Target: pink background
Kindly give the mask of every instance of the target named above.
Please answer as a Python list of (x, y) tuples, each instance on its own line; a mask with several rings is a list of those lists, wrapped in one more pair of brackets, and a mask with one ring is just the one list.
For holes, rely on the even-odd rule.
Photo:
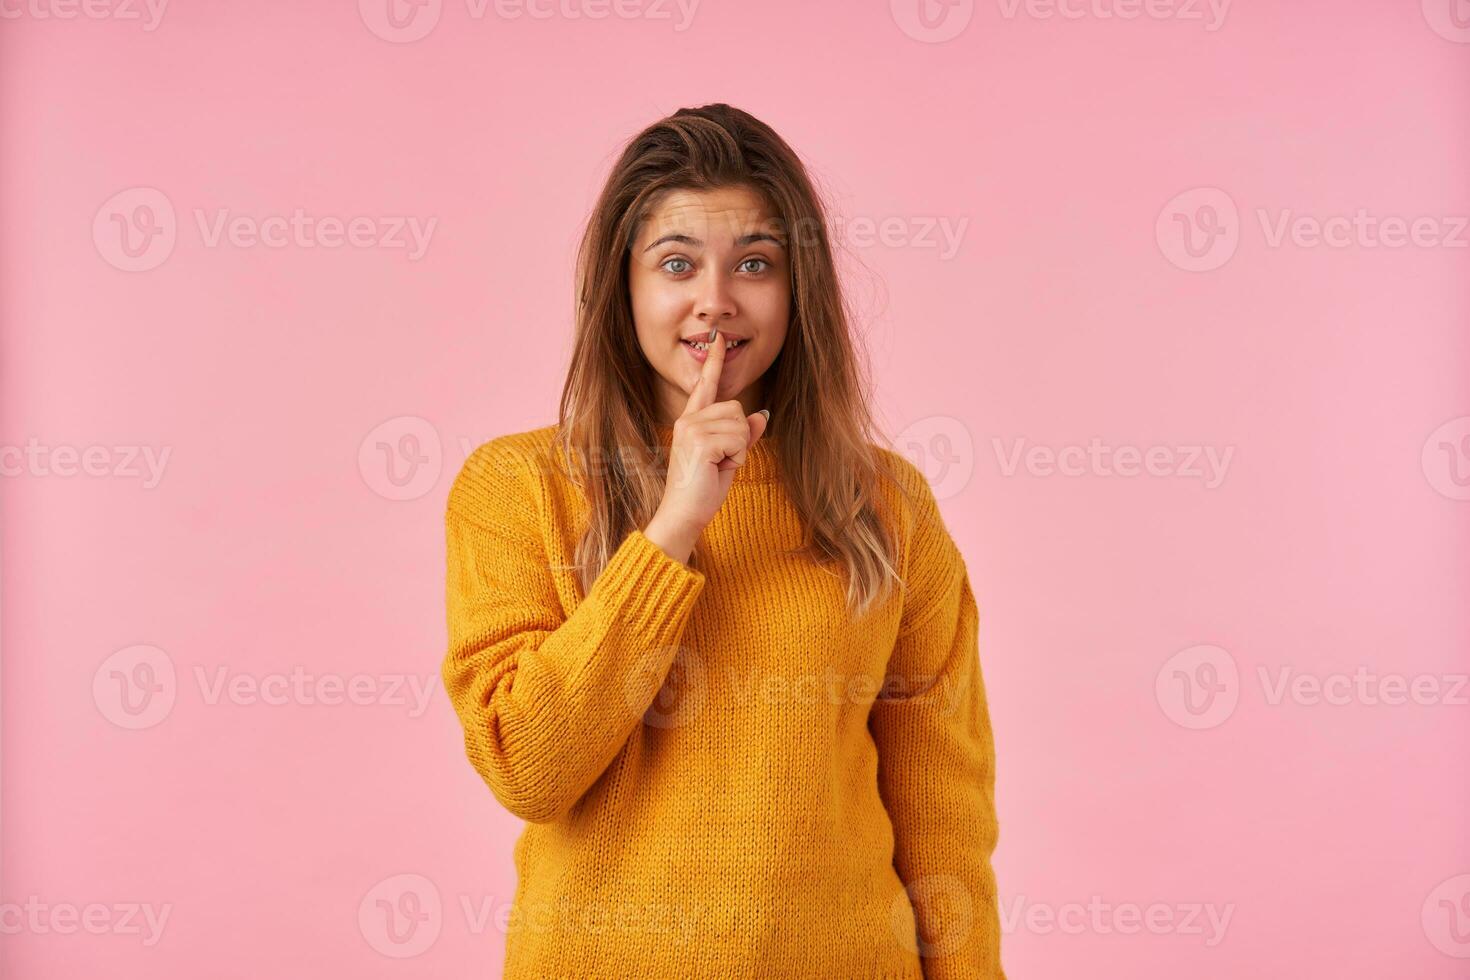
[[(1470, 276), (1470, 181), (1470, 38), (1443, 3), (1239, 3), (1218, 22), (1204, 3), (1161, 0), (1157, 16), (1111, 17), (1117, 0), (1073, 0), (1074, 18), (1007, 1), (954, 7), (926, 28), (912, 0), (824, 5), (706, 0), (692, 12), (631, 0), (620, 18), (502, 16), (460, 0), (432, 2), (395, 35), (381, 2), (171, 4), (155, 26), (110, 16), (54, 18), (55, 0), (34, 0), (0, 25), (0, 307), (3, 318), (3, 818), (0, 822), (0, 972), (6, 977), (498, 976), (518, 827), (469, 768), (443, 688), (443, 498), (466, 453), (489, 437), (553, 422), (568, 349), (572, 248), (621, 141), (676, 107), (728, 100), (764, 118), (797, 147), (832, 200), (888, 434), (928, 471), (971, 570), (982, 613), (981, 653), (996, 731), (1005, 966), (1014, 978), (1461, 977), (1470, 964), (1470, 781), (1466, 781), (1470, 490)], [(370, 243), (398, 216), (435, 223), (426, 251), (290, 237), (282, 248), (207, 238), (220, 209), (256, 222), (273, 215), (364, 219)], [(1420, 242), (1390, 248), (1356, 230), (1342, 246), (1272, 235), (1281, 216), (1351, 217), (1431, 219)], [(1007, 465), (1015, 445), (1073, 453), (1091, 441), (1157, 454), (1159, 475)], [(1370, 680), (1336, 704), (1274, 688), (1282, 671), (1335, 685), (1360, 670), (1439, 692), (1404, 704)], [(297, 671), (362, 695), (339, 704), (312, 686), (265, 698), (251, 686)], [(147, 222), (166, 233), (129, 258), (115, 221)], [(1191, 474), (1190, 446), (1230, 455), (1219, 480)], [(133, 453), (170, 453), (158, 480)], [(151, 936), (140, 908), (169, 916)]]

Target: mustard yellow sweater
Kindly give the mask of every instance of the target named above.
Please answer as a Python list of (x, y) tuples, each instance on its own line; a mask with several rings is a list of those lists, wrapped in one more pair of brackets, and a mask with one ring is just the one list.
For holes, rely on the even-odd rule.
[(500, 804), (527, 822), (513, 849), (519, 883), (507, 923), (506, 979), (557, 978), (761, 978), (1003, 980), (996, 888), (990, 860), (998, 835), (993, 799), (994, 751), (977, 648), (977, 609), (964, 563), (922, 474), (899, 454), (878, 448), (919, 504), (908, 508), (891, 492), (906, 588), (856, 622), (845, 611), (842, 579), (814, 564), (782, 553), (801, 544), (800, 523), (780, 481), (771, 435), (756, 443), (702, 539), (711, 564), (703, 574), (670, 557), (637, 529), (627, 536), (585, 597), (570, 568), (586, 502), (553, 458), (554, 426), (494, 438), (473, 451), (452, 485), (446, 513), (448, 649), (441, 674), (463, 727), (468, 758)]

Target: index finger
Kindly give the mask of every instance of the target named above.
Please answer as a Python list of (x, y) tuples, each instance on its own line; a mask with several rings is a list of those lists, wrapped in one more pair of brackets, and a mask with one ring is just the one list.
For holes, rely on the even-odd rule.
[(691, 392), (682, 415), (687, 416), (701, 410), (714, 402), (721, 374), (725, 351), (723, 337), (716, 326), (711, 331), (713, 338), (708, 344), (706, 358), (702, 363), (700, 376)]

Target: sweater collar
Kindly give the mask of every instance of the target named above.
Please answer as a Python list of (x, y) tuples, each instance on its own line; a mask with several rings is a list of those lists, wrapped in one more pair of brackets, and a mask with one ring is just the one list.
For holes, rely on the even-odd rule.
[[(746, 460), (734, 473), (732, 483), (758, 483), (775, 481), (779, 476), (779, 465), (772, 441), (774, 437), (769, 427), (766, 432), (747, 452)], [(672, 445), (673, 425), (654, 422), (655, 430), (661, 449), (666, 451)]]

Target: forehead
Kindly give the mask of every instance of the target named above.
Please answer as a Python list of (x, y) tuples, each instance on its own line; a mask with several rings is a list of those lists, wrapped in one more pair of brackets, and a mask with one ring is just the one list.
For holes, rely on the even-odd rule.
[(638, 230), (638, 241), (647, 243), (665, 235), (678, 232), (698, 239), (708, 245), (727, 244), (751, 232), (762, 231), (774, 234), (780, 232), (780, 223), (763, 196), (749, 187), (737, 186), (709, 190), (673, 189), (654, 201)]

